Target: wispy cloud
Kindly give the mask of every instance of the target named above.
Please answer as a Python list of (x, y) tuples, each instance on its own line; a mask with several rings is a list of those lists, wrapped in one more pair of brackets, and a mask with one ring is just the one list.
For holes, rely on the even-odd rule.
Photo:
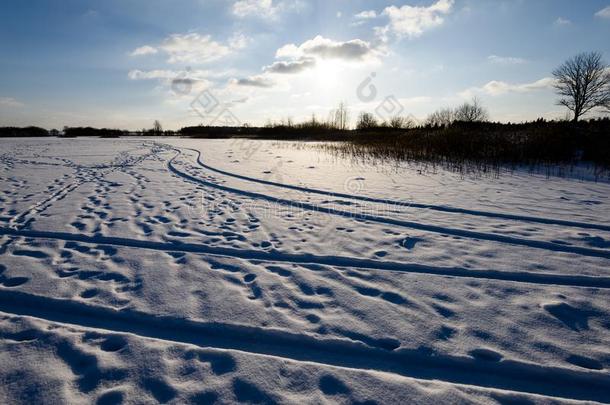
[(202, 35), (198, 33), (189, 33), (185, 34), (172, 34), (155, 47), (149, 45), (145, 45), (134, 50), (131, 54), (133, 56), (142, 56), (162, 52), (168, 56), (168, 63), (179, 63), (202, 64), (220, 59), (230, 54), (234, 51), (242, 48), (246, 46), (249, 40), (248, 38), (241, 34), (236, 34), (229, 39), (227, 44), (221, 43), (212, 39), (211, 35)]
[(157, 48), (147, 45), (135, 49), (135, 50), (130, 53), (131, 56), (141, 56), (159, 53)]
[(229, 47), (236, 50), (246, 48), (251, 41), (251, 38), (248, 37), (242, 33), (238, 33), (240, 32), (234, 34), (229, 38), (228, 43)]
[(375, 10), (369, 10), (367, 11), (363, 11), (355, 15), (354, 18), (359, 19), (372, 19), (377, 17), (377, 14)]
[(595, 16), (598, 17), (608, 19), (610, 19), (610, 5), (602, 9), (595, 13)]
[(170, 70), (154, 70), (144, 71), (135, 69), (137, 70), (131, 70), (128, 74), (129, 79), (134, 80), (147, 80), (168, 79), (172, 79), (178, 76), (181, 72)]
[(399, 37), (415, 38), (420, 36), (426, 31), (444, 24), (444, 17), (450, 13), (454, 4), (454, 0), (439, 0), (429, 6), (415, 6), (405, 5), (401, 7), (391, 6), (385, 8), (382, 15), (389, 17), (389, 24), (383, 27), (377, 27), (376, 32), (381, 39), (387, 40), (388, 34), (393, 34)]
[(502, 81), (491, 81), (480, 87), (472, 87), (458, 94), (462, 97), (469, 98), (478, 94), (484, 94), (492, 96), (497, 96), (509, 93), (524, 93), (552, 88), (556, 81), (551, 77), (546, 77), (533, 82), (527, 83), (513, 84)]
[(6, 107), (14, 107), (12, 108), (24, 107), (23, 103), (11, 97), (0, 97), (0, 105)]
[(212, 85), (213, 73), (206, 70), (187, 70), (183, 71), (169, 70), (150, 70), (146, 71), (140, 70), (131, 70), (128, 74), (128, 79), (136, 81), (148, 80), (158, 82), (159, 86), (156, 88), (167, 91), (168, 96), (165, 101), (170, 102), (175, 102), (194, 93), (202, 91)]
[(194, 32), (189, 34), (174, 34), (164, 40), (159, 48), (169, 55), (168, 63), (203, 63), (219, 59), (231, 53), (231, 48), (213, 40), (210, 35), (201, 35)]
[(286, 0), (282, 1), (264, 0), (240, 0), (233, 3), (232, 10), (233, 15), (239, 18), (246, 18), (250, 17), (273, 20), (277, 19), (280, 14), (285, 11), (295, 11), (303, 7), (303, 3), (299, 0)]
[(572, 22), (568, 19), (561, 17), (559, 17), (554, 21), (554, 25), (557, 26), (567, 26), (572, 24)]
[(506, 57), (495, 55), (491, 55), (486, 59), (490, 62), (495, 64), (508, 65), (514, 65), (523, 64), (527, 62), (525, 59), (517, 57)]
[(241, 18), (252, 16), (267, 18), (275, 18), (278, 11), (278, 7), (274, 6), (272, 0), (241, 0), (234, 3), (232, 9), (233, 14)]

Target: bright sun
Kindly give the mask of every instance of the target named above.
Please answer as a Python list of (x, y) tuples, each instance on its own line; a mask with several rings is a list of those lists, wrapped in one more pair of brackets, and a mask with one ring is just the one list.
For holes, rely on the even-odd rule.
[(337, 94), (340, 88), (342, 80), (342, 71), (344, 70), (339, 63), (332, 61), (319, 61), (312, 73), (312, 82), (311, 84), (314, 88), (316, 94), (325, 102), (335, 103), (341, 96)]
[(332, 61), (319, 61), (316, 66), (314, 70), (315, 79), (319, 87), (329, 89), (336, 87), (339, 83), (341, 70), (341, 66), (337, 63)]

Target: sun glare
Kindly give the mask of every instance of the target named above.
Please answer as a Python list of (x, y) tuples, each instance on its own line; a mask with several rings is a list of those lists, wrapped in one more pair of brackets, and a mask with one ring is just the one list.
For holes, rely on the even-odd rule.
[(314, 76), (316, 81), (320, 87), (325, 88), (332, 88), (338, 85), (340, 79), (341, 67), (339, 63), (332, 61), (319, 61), (314, 71)]
[(340, 63), (326, 60), (328, 61), (319, 61), (312, 73), (312, 85), (316, 94), (318, 94), (321, 102), (334, 103), (336, 100), (341, 98), (338, 93), (341, 87), (343, 69)]

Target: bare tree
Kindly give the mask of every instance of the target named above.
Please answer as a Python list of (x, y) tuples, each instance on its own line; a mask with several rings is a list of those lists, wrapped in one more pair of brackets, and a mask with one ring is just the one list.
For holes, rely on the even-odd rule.
[(557, 103), (566, 107), (573, 113), (573, 121), (577, 122), (580, 117), (597, 107), (602, 107), (609, 108), (610, 104), (610, 68), (602, 59), (602, 54), (598, 52), (580, 53), (569, 59), (552, 72), (556, 80), (555, 88), (557, 93), (562, 97)]
[(349, 113), (346, 106), (344, 102), (341, 102), (335, 112), (335, 125), (338, 129), (343, 130), (347, 130), (348, 128), (349, 117)]
[(399, 116), (395, 116), (389, 119), (389, 127), (393, 128), (394, 129), (408, 129), (413, 127), (414, 123), (412, 119), (405, 117)]
[(436, 111), (429, 115), (426, 121), (428, 125), (434, 126), (445, 127), (451, 125), (455, 120), (455, 114), (453, 108), (443, 108)]
[(475, 96), (470, 103), (466, 102), (461, 105), (455, 109), (454, 114), (454, 120), (458, 121), (467, 122), (478, 122), (487, 121), (489, 116), (487, 111), (481, 104), (479, 100)]
[(157, 120), (155, 120), (153, 124), (152, 132), (158, 135), (162, 133), (163, 131), (161, 123)]
[(373, 114), (365, 112), (361, 112), (358, 118), (357, 125), (358, 126), (356, 126), (358, 130), (363, 130), (372, 129), (378, 127), (378, 123)]

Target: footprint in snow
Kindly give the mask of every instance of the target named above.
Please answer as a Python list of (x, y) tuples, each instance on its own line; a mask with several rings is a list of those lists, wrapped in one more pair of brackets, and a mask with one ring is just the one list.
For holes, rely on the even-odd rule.
[(95, 297), (97, 294), (98, 296), (99, 290), (94, 288), (92, 289), (88, 289), (82, 292), (80, 295), (81, 298), (88, 299)]
[(480, 349), (475, 349), (469, 352), (470, 355), (477, 360), (492, 362), (499, 362), (503, 357), (503, 355), (495, 351), (489, 349), (483, 348), (478, 348)]
[(409, 250), (413, 249), (418, 242), (422, 241), (422, 239), (418, 238), (414, 238), (408, 237), (399, 241), (399, 245)]
[(583, 356), (577, 355), (571, 355), (565, 360), (572, 364), (580, 367), (589, 369), (594, 370), (602, 370), (603, 368), (602, 363), (594, 359)]
[(28, 282), (30, 278), (26, 277), (21, 277), (5, 278), (1, 276), (0, 277), (0, 284), (1, 284), (6, 287), (16, 287), (24, 284)]

